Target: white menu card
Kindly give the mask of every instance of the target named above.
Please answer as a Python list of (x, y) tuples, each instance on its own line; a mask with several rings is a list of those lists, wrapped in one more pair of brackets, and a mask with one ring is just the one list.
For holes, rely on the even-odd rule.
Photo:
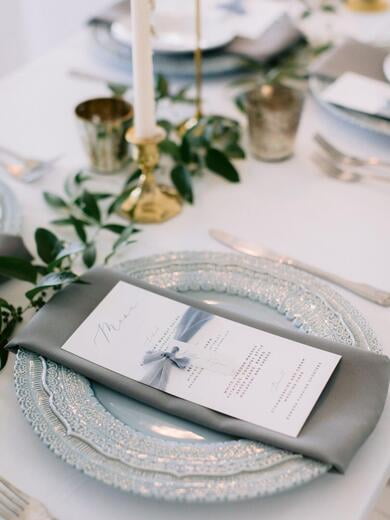
[(137, 381), (141, 381), (157, 361), (143, 363), (146, 352), (171, 352), (173, 347), (178, 347), (177, 357), (185, 356), (190, 359), (185, 368), (179, 368), (172, 362), (165, 391), (171, 394), (220, 412), (296, 438), (341, 358), (341, 356), (302, 344), (214, 315), (199, 327), (195, 327), (196, 332), (186, 341), (178, 340), (178, 328), (189, 307), (183, 304), (120, 281), (104, 298), (64, 344), (63, 349), (100, 366)]
[(327, 102), (357, 111), (390, 119), (390, 84), (355, 73), (351, 72), (346, 72), (324, 90), (321, 95), (322, 99)]

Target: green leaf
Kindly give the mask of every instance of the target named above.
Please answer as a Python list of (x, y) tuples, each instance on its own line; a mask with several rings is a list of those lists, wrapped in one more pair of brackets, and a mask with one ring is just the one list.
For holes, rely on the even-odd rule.
[(77, 275), (69, 271), (65, 271), (61, 272), (51, 273), (42, 278), (37, 286), (26, 293), (26, 297), (31, 300), (33, 299), (35, 295), (47, 288), (60, 286), (66, 284), (72, 283), (78, 279)]
[(166, 139), (160, 143), (159, 146), (161, 153), (168, 155), (174, 159), (175, 160), (180, 160), (181, 154), (179, 146), (173, 141), (169, 139)]
[(229, 158), (237, 159), (241, 159), (245, 158), (245, 152), (242, 148), (242, 147), (237, 144), (231, 144), (226, 147), (224, 151)]
[(48, 264), (54, 260), (59, 252), (63, 247), (62, 242), (57, 238), (55, 234), (48, 230), (44, 228), (37, 228), (35, 235), (35, 240), (39, 257), (46, 263)]
[(333, 47), (333, 45), (330, 41), (326, 43), (319, 46), (314, 47), (311, 49), (314, 56), (319, 56), (319, 55)]
[(67, 207), (67, 203), (60, 197), (52, 193), (48, 192), (44, 192), (43, 195), (44, 198), (47, 203), (48, 204), (53, 207), (58, 209), (59, 208), (65, 208)]
[(95, 263), (97, 254), (95, 244), (93, 243), (89, 243), (84, 250), (83, 255), (83, 261), (86, 267), (91, 268)]
[(169, 96), (169, 84), (165, 76), (161, 74), (158, 74), (156, 79), (156, 83), (157, 97), (160, 99)]
[(107, 82), (107, 86), (115, 97), (123, 97), (124, 95), (130, 87), (127, 85), (116, 83), (109, 82), (108, 84)]
[(128, 186), (139, 179), (142, 174), (142, 173), (141, 169), (136, 169), (127, 179), (124, 185), (124, 187), (126, 187)]
[(193, 203), (194, 198), (193, 196), (192, 183), (192, 179), (190, 171), (183, 165), (179, 164), (172, 169), (171, 174), (171, 178), (173, 183), (182, 197), (190, 203)]
[(110, 231), (116, 234), (121, 234), (127, 226), (126, 226), (119, 224), (106, 224), (102, 226), (102, 229), (105, 229)]
[(4, 368), (7, 362), (8, 356), (8, 351), (1, 347), (0, 348), (0, 371)]
[(96, 196), (85, 189), (79, 198), (77, 202), (80, 208), (85, 215), (100, 223), (101, 219), (101, 215)]
[(174, 126), (169, 120), (161, 119), (163, 120), (158, 120), (157, 124), (163, 128), (166, 132), (168, 137), (170, 133), (173, 130)]
[(321, 6), (321, 10), (325, 12), (336, 12), (336, 7), (331, 4), (325, 4)]
[(118, 249), (121, 245), (125, 243), (135, 230), (131, 224), (125, 228), (120, 235), (113, 245), (113, 250), (114, 250)]
[(117, 196), (109, 207), (107, 211), (109, 216), (110, 215), (119, 209), (122, 204), (128, 197), (132, 191), (132, 189), (126, 189), (128, 190), (124, 190), (118, 197)]
[(88, 237), (84, 227), (90, 225), (84, 221), (80, 219), (75, 218), (74, 216), (70, 216), (70, 219), (73, 226), (77, 235), (82, 242), (86, 244)]
[(78, 185), (80, 185), (89, 180), (93, 178), (92, 177), (82, 171), (80, 171), (75, 175), (74, 180), (74, 182)]
[(208, 148), (205, 159), (207, 168), (213, 172), (223, 177), (231, 182), (239, 182), (240, 180), (239, 175), (236, 169), (225, 154), (219, 150), (215, 148)]
[(98, 192), (94, 192), (96, 193), (91, 193), (95, 198), (97, 200), (105, 200), (114, 196), (115, 196), (114, 194), (110, 193)]
[(32, 283), (36, 283), (37, 273), (37, 268), (28, 261), (20, 258), (12, 257), (0, 256), (0, 275), (8, 278), (21, 280)]
[(55, 259), (56, 263), (57, 261), (70, 256), (78, 253), (84, 250), (85, 250), (85, 244), (77, 243), (72, 243), (70, 244), (69, 244), (60, 251), (56, 257)]
[(246, 113), (246, 105), (245, 100), (246, 94), (244, 93), (239, 93), (234, 99), (235, 104), (238, 109), (239, 110), (243, 113)]
[(183, 162), (188, 163), (191, 161), (191, 149), (189, 137), (188, 135), (184, 135), (181, 143), (179, 148), (180, 150), (180, 156)]

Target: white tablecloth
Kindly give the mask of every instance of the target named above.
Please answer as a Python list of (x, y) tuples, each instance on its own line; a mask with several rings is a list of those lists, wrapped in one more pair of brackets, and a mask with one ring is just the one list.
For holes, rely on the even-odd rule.
[[(209, 227), (222, 228), (338, 274), (390, 289), (390, 190), (388, 186), (372, 183), (345, 184), (324, 177), (309, 160), (314, 130), (320, 131), (344, 149), (364, 155), (374, 154), (390, 160), (389, 139), (360, 130), (336, 120), (320, 109), (310, 97), (307, 101), (298, 138), (295, 157), (287, 162), (268, 164), (249, 159), (240, 164), (242, 183), (234, 186), (210, 174), (196, 184), (196, 204), (191, 208), (188, 204), (180, 216), (162, 225), (145, 227), (137, 242), (127, 249), (126, 257), (131, 258), (171, 250), (205, 249), (223, 250), (207, 236)], [(29, 493), (43, 500), (59, 520), (151, 519), (170, 520), (211, 518), (216, 519), (323, 520), (328, 519), (361, 520), (372, 507), (390, 472), (390, 406), (386, 408), (378, 427), (356, 456), (346, 475), (329, 474), (303, 487), (276, 497), (242, 503), (210, 506), (190, 506), (149, 501), (112, 489), (78, 472), (61, 461), (43, 445), (27, 423), (18, 407), (13, 386), (13, 357), (0, 377), (0, 473)], [(3, 176), (17, 195), (24, 212), (23, 235), (29, 247), (33, 247), (33, 231), (38, 225), (46, 226), (55, 215), (42, 200), (42, 190), (61, 191), (64, 176), (86, 163), (72, 114), (76, 103), (86, 98), (107, 94), (104, 86), (69, 78), (67, 71), (73, 66), (119, 79), (124, 77), (91, 59), (86, 32), (81, 32), (58, 49), (0, 81), (0, 143), (34, 156), (49, 158), (63, 152), (64, 157), (57, 169), (35, 184), (25, 185)], [(365, 315), (389, 354), (388, 329), (390, 310), (373, 305), (350, 294), (343, 293)], [(225, 84), (212, 82), (206, 86), (206, 109), (238, 116), (230, 99), (232, 93)], [(23, 292), (23, 284), (12, 283), (1, 287), (2, 295), (15, 297)]]

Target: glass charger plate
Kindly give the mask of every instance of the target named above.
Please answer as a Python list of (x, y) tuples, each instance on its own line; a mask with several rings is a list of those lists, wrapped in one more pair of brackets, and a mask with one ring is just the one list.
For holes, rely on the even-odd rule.
[(344, 108), (325, 102), (320, 95), (331, 82), (325, 79), (313, 76), (309, 80), (309, 87), (314, 96), (320, 104), (322, 106), (328, 111), (337, 117), (349, 123), (367, 130), (385, 135), (390, 136), (390, 120), (383, 119), (354, 111), (349, 109)]
[[(110, 485), (148, 497), (193, 502), (212, 502), (270, 495), (304, 484), (327, 472), (330, 467), (319, 462), (256, 442), (228, 437), (152, 409), (91, 382), (70, 370), (21, 349), (17, 356), (14, 373), (18, 400), (25, 415), (42, 441), (67, 463)], [(157, 285), (189, 293), (211, 304), (233, 309), (262, 320), (268, 320), (309, 333), (364, 349), (380, 352), (376, 338), (364, 318), (345, 300), (334, 291), (316, 279), (293, 268), (270, 261), (226, 253), (184, 252), (138, 259), (121, 264), (121, 270)]]
[(19, 206), (15, 196), (9, 187), (4, 183), (0, 181), (0, 232), (12, 234), (17, 234), (20, 232), (21, 224), (21, 214)]

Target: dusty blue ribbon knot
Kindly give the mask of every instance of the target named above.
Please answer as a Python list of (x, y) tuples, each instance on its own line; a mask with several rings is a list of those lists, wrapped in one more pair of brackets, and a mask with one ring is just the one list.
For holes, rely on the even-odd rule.
[[(174, 346), (171, 351), (160, 352), (152, 351), (147, 351), (144, 356), (143, 361), (144, 365), (152, 363), (154, 364), (153, 368), (144, 377), (141, 382), (162, 390), (166, 388), (172, 366), (182, 369), (186, 368), (190, 363), (190, 358), (183, 356), (181, 357), (177, 355), (181, 349), (177, 346)], [(189, 307), (183, 315), (178, 325), (174, 339), (183, 342), (189, 341), (199, 329), (214, 316), (206, 312)]]

